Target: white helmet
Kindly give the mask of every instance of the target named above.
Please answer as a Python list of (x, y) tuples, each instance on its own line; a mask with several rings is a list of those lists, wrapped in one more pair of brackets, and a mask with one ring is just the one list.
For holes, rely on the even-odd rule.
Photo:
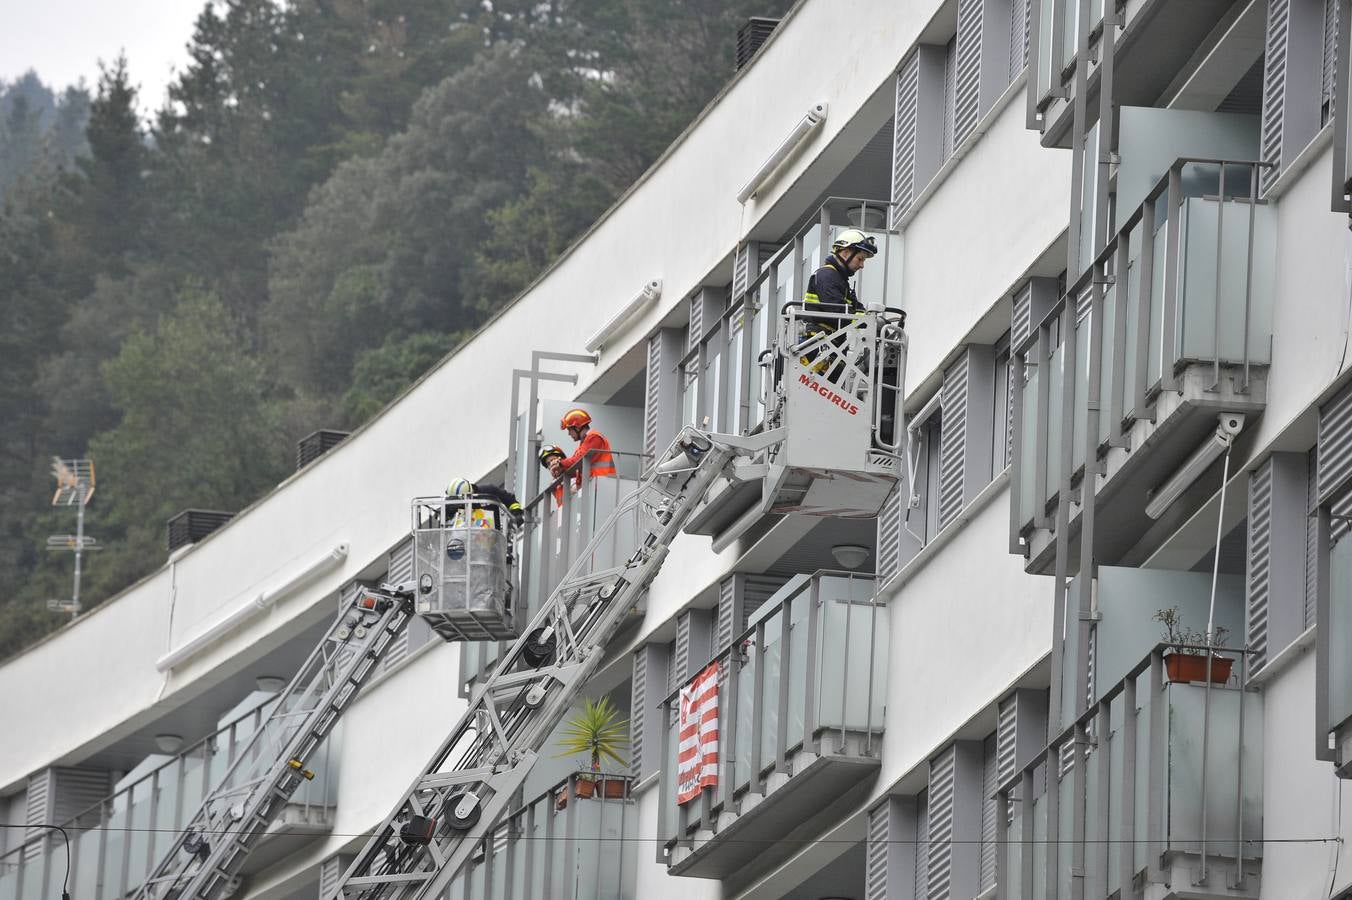
[(875, 239), (871, 236), (866, 236), (863, 232), (856, 229), (846, 229), (832, 243), (833, 251), (851, 250), (866, 253), (870, 256), (876, 255), (878, 251)]
[(461, 478), (456, 478), (451, 481), (445, 490), (448, 497), (467, 497), (474, 493), (474, 485), (471, 481)]

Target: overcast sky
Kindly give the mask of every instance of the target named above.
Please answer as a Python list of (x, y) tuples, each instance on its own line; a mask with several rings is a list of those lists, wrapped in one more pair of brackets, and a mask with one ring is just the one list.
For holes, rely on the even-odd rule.
[(84, 78), (91, 91), (97, 86), (98, 60), (110, 61), (125, 49), (133, 82), (139, 86), (141, 112), (146, 115), (159, 107), (174, 69), (183, 69), (187, 59), (186, 48), (196, 16), (205, 4), (204, 0), (0, 0), (0, 79), (12, 81), (30, 68), (36, 70), (43, 82), (59, 90)]

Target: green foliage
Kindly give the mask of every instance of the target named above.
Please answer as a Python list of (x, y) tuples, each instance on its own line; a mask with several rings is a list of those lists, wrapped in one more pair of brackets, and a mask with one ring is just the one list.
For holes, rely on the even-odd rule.
[(142, 110), (124, 58), (104, 67), (93, 97), (81, 86), (57, 96), (32, 73), (0, 88), (0, 658), (63, 622), (45, 611), (45, 600), (70, 595), (70, 557), (41, 551), (45, 534), (70, 529), (69, 517), (50, 509), (49, 455), (96, 457), (100, 486), (87, 524), (107, 549), (90, 557), (82, 600), (95, 605), (164, 563), (164, 520), (187, 506), (240, 510), (284, 478), (295, 439), (318, 427), (354, 427), (371, 417), (531, 283), (648, 167), (730, 76), (735, 28), (747, 14), (776, 15), (787, 0), (247, 0), (219, 0), (202, 6), (189, 47), (189, 60), (160, 110)]
[(620, 718), (620, 713), (608, 696), (596, 700), (586, 698), (582, 709), (566, 722), (558, 743), (559, 752), (556, 759), (581, 754), (588, 758), (592, 772), (600, 773), (603, 759), (623, 767), (629, 765), (620, 753), (628, 744), (627, 732), (628, 720)]
[(397, 397), (402, 391), (464, 340), (464, 333), (419, 332), (403, 338), (390, 334), (380, 348), (364, 352), (354, 367), (352, 385), (343, 397), (343, 407), (349, 422), (359, 423), (368, 419)]

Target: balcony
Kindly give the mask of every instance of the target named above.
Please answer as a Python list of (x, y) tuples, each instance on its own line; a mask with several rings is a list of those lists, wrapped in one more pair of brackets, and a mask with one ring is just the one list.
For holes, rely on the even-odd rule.
[[(802, 299), (809, 278), (819, 267), (837, 233), (855, 227), (874, 237), (880, 248), (879, 256), (857, 276), (857, 293), (865, 303), (897, 306), (895, 297), (889, 297), (889, 283), (900, 275), (900, 235), (886, 229), (888, 202), (831, 197), (808, 218), (808, 223), (780, 248), (761, 243), (740, 247), (736, 255), (732, 301), (716, 327), (710, 328), (698, 344), (690, 348), (680, 366), (682, 374), (681, 411), (684, 423), (699, 424), (707, 419), (709, 429), (725, 433), (750, 434), (763, 429), (769, 386), (762, 361), (785, 303)], [(762, 497), (761, 481), (718, 481), (684, 530), (688, 533), (714, 536), (716, 551), (739, 532), (733, 525), (749, 525), (744, 518)]]
[(1204, 654), (1206, 647), (1159, 644), (1098, 696), (1085, 712), (1054, 737), (1044, 753), (998, 787), (996, 808), (1009, 812), (997, 816), (997, 875), (1000, 900), (1081, 898), (1092, 900), (1144, 895), (1153, 898), (1258, 897), (1262, 849), (1263, 696), (1240, 687), (1246, 682), (1248, 650), (1224, 650), (1234, 668), (1225, 683), (1181, 683), (1166, 679), (1166, 654), (1180, 651)]
[[(1164, 95), (1201, 47), (1213, 48), (1208, 42), (1220, 22), (1230, 27), (1226, 36), (1235, 47), (1223, 60), (1238, 71), (1214, 72), (1219, 65), (1209, 57), (1203, 64), (1202, 75), (1231, 87), (1262, 52), (1237, 39), (1256, 35), (1261, 49), (1265, 6), (1250, 4), (1238, 16), (1230, 12), (1235, 0), (1191, 0), (1187, 3), (1148, 0), (1138, 3), (1068, 0), (1031, 0), (1028, 95), (1029, 128), (1041, 127), (1044, 147), (1071, 147), (1076, 92), (1085, 93), (1086, 129), (1097, 120), (1105, 98), (1101, 97), (1105, 60), (1111, 60), (1111, 96), (1105, 99), (1112, 107), (1152, 105)], [(1088, 11), (1089, 21), (1081, 26), (1081, 10)], [(1109, 16), (1109, 27), (1105, 28), (1105, 5)]]
[[(516, 621), (527, 622), (579, 558), (622, 499), (636, 490), (646, 458), (643, 454), (611, 450), (617, 470), (617, 477), (578, 477), (589, 462), (584, 458), (558, 477), (546, 482), (536, 495), (522, 502), (528, 520), (517, 555), (520, 561)], [(461, 695), (468, 696), (477, 680), (489, 671), (505, 645), (494, 642), (467, 643), (461, 657)], [(619, 564), (633, 553), (637, 522), (634, 527), (617, 527), (604, 545), (592, 548), (589, 566), (594, 570)]]
[(452, 884), (447, 896), (472, 900), (512, 900), (545, 897), (561, 900), (632, 900), (636, 897), (638, 809), (630, 794), (632, 778), (576, 772), (512, 813), (489, 835)]
[(860, 802), (877, 772), (885, 719), (889, 638), (888, 609), (876, 598), (873, 578), (821, 571), (813, 576), (795, 576), (754, 615), (749, 628), (709, 664), (719, 666), (718, 699), (719, 748), (717, 783), (682, 805), (676, 799), (679, 696), (690, 682), (666, 698), (658, 856), (674, 875), (739, 880), (766, 869), (790, 855), (799, 840), (814, 836)]
[[(249, 742), (269, 715), (271, 700), (246, 712), (174, 758), (150, 769), (104, 800), (61, 824), (70, 836), (70, 892), (83, 900), (113, 900), (136, 890), (162, 857), (171, 851), (207, 795), (221, 785), (233, 766), (247, 753), (271, 752), (271, 747), (251, 748)], [(326, 834), (332, 829), (337, 781), (329, 758), (334, 752), (331, 736), (307, 763), (316, 777), (302, 784), (240, 872), (244, 878), (299, 850), (297, 836)], [(22, 845), (0, 858), (0, 900), (37, 900), (57, 895), (67, 861), (61, 834), (51, 831), (33, 835)], [(277, 841), (277, 835), (290, 835), (289, 840)]]
[[(1149, 492), (1161, 485), (1216, 427), (1219, 413), (1257, 414), (1265, 407), (1274, 296), (1274, 225), (1272, 209), (1257, 197), (1260, 163), (1181, 158), (1171, 165), (1080, 276), (1059, 297), (1040, 306), (1028, 296), (1014, 310), (1013, 349), (1015, 380), (1011, 521), (1012, 545), (1028, 555), (1027, 571), (1048, 574), (1054, 565), (1057, 519), (1075, 536), (1086, 495), (1093, 497), (1097, 516), (1110, 516), (1115, 526), (1096, 535), (1096, 557), (1107, 564), (1121, 561), (1153, 526), (1145, 511)], [(1173, 527), (1217, 481), (1202, 477), (1193, 493), (1166, 509), (1160, 528)], [(1056, 514), (1062, 497), (1068, 502), (1061, 518)], [(1095, 477), (1085, 481), (1086, 458)]]

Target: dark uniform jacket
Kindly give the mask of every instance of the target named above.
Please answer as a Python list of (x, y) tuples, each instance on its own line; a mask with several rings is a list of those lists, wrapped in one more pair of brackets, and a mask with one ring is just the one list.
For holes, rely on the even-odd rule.
[(828, 331), (841, 324), (841, 320), (833, 316), (816, 319), (811, 316), (812, 311), (818, 311), (841, 314), (853, 314), (864, 309), (856, 295), (850, 280), (851, 274), (847, 267), (832, 253), (825, 260), (823, 264), (810, 278), (805, 299), (804, 320), (826, 326)]

